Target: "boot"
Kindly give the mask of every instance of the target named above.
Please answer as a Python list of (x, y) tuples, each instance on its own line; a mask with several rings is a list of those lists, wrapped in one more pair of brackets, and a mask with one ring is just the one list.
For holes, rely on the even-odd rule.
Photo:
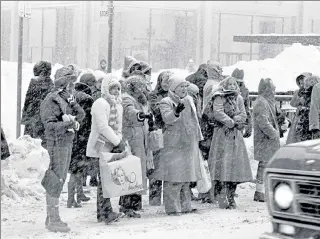
[(45, 224), (47, 230), (54, 232), (69, 232), (70, 230), (70, 228), (68, 226), (68, 224), (62, 221), (59, 215), (59, 200), (58, 198), (54, 198), (47, 196), (47, 216)]
[(141, 215), (135, 212), (135, 211), (131, 209), (127, 209), (122, 206), (121, 206), (119, 210), (119, 211), (124, 213), (125, 215), (126, 216), (130, 218), (141, 218)]
[(89, 184), (89, 185), (93, 187), (97, 187), (98, 185), (97, 177), (95, 176), (93, 177), (91, 177)]
[(80, 204), (81, 204), (81, 201), (86, 202), (90, 200), (90, 197), (88, 197), (84, 194), (83, 189), (82, 175), (79, 175), (77, 178), (76, 186), (77, 196), (77, 203)]
[(219, 195), (218, 196), (218, 200), (219, 208), (221, 209), (225, 209), (229, 208), (229, 204), (227, 198), (227, 189), (225, 185), (224, 186), (223, 184), (222, 189)]
[(107, 218), (106, 218), (103, 220), (107, 225), (117, 221), (121, 218), (124, 217), (124, 213), (118, 213), (112, 212), (108, 214)]
[(161, 206), (161, 201), (162, 185), (162, 181), (154, 180), (153, 179), (149, 181), (149, 205), (152, 206)]
[(73, 208), (71, 207), (78, 208), (82, 207), (81, 204), (78, 204), (75, 199), (74, 196), (75, 198), (75, 183), (74, 181), (72, 182), (68, 182), (68, 195), (67, 208)]
[(255, 192), (254, 197), (254, 201), (259, 202), (265, 202), (265, 197), (264, 193), (256, 191)]
[(234, 183), (230, 183), (228, 188), (228, 192), (226, 193), (228, 193), (229, 209), (236, 209), (237, 207), (235, 200), (235, 194), (237, 186), (238, 185)]

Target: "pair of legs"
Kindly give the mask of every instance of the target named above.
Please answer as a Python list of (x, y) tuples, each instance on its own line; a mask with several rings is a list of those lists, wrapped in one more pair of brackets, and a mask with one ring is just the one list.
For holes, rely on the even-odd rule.
[(164, 199), (165, 211), (168, 215), (178, 215), (182, 213), (189, 213), (194, 211), (195, 210), (191, 208), (191, 198), (190, 187), (190, 183), (170, 182), (164, 181), (163, 188)]
[(150, 179), (149, 182), (149, 204), (152, 206), (159, 206), (161, 205), (162, 193), (162, 184), (163, 182), (158, 180), (152, 179)]
[[(83, 173), (84, 172), (80, 171), (75, 173), (73, 172), (71, 173), (69, 182), (68, 183), (68, 196), (67, 207), (69, 208), (73, 207), (78, 208), (76, 207), (81, 207), (81, 203), (82, 201), (86, 202), (90, 200), (90, 198), (85, 196), (85, 195), (83, 191)], [(77, 200), (75, 200), (75, 195), (77, 192)]]
[(219, 206), (219, 208), (224, 209), (235, 209), (236, 207), (235, 199), (235, 194), (238, 183), (239, 182), (229, 182), (213, 181), (212, 183), (212, 187), (211, 194), (213, 194), (212, 197), (213, 200), (217, 199)]
[(128, 217), (139, 218), (142, 216), (135, 211), (143, 210), (142, 209), (142, 196), (138, 194), (131, 194), (129, 195), (121, 196), (119, 202), (120, 207), (120, 211), (126, 214)]
[(98, 181), (99, 165), (99, 159), (97, 158), (91, 158), (91, 162), (90, 169), (88, 169), (88, 175), (90, 176), (90, 180), (89, 184), (90, 186), (94, 186), (94, 187), (98, 185)]

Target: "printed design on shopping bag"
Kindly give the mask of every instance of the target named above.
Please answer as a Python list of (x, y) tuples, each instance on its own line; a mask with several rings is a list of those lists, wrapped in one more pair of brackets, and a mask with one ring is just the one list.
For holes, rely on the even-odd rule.
[(112, 181), (117, 185), (122, 187), (122, 191), (128, 191), (133, 190), (131, 191), (143, 190), (143, 185), (136, 180), (136, 176), (135, 172), (127, 173), (125, 171), (120, 165), (119, 167), (115, 168), (111, 174)]

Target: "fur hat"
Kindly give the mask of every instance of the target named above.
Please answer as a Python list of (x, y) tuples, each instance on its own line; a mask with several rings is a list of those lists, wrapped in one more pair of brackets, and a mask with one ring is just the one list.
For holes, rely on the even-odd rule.
[(169, 89), (174, 92), (178, 86), (179, 86), (184, 83), (186, 83), (189, 87), (189, 82), (184, 79), (186, 78), (180, 75), (175, 74), (171, 76), (170, 75), (169, 82)]
[(54, 83), (56, 89), (62, 89), (66, 88), (69, 83), (74, 82), (75, 82), (77, 78), (76, 77), (73, 73), (73, 71), (68, 67), (63, 67), (59, 69), (58, 69), (55, 74), (55, 78)]
[(231, 76), (236, 79), (237, 82), (243, 82), (244, 76), (244, 72), (243, 70), (239, 70), (237, 67), (232, 73), (232, 74)]
[(40, 75), (43, 71), (45, 74), (46, 75), (51, 74), (52, 67), (50, 62), (44, 61), (40, 61), (38, 62), (34, 65), (33, 70), (34, 76), (40, 76)]
[(89, 86), (90, 87), (92, 87), (94, 84), (95, 86), (96, 80), (95, 76), (91, 73), (84, 73), (80, 78), (80, 82), (85, 84)]

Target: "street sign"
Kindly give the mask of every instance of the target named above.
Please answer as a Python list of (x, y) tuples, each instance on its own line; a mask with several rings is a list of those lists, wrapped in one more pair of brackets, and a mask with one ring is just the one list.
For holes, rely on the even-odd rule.
[(108, 22), (108, 18), (110, 14), (110, 12), (109, 1), (99, 1), (95, 2), (94, 3), (94, 20), (97, 22)]
[(29, 4), (27, 4), (23, 2), (19, 2), (19, 12), (18, 10), (19, 17), (21, 17), (29, 19), (31, 18), (31, 5)]

